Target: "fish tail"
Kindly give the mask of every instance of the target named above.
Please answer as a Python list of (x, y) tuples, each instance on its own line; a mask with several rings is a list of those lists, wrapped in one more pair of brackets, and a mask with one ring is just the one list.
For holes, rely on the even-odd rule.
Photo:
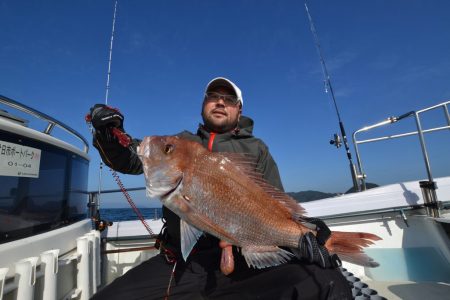
[(340, 259), (348, 262), (367, 267), (376, 267), (380, 265), (365, 253), (364, 254), (364, 249), (370, 245), (374, 244), (375, 241), (382, 240), (379, 236), (369, 233), (359, 232), (345, 232), (333, 231), (330, 237), (324, 245), (331, 254), (337, 254)]

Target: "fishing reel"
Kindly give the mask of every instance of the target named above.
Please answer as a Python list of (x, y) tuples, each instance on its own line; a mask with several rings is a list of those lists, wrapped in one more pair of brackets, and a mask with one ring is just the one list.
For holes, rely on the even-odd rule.
[(334, 138), (328, 142), (330, 143), (330, 144), (335, 146), (336, 148), (340, 148), (342, 145), (342, 141), (340, 135), (336, 134), (334, 134)]
[(105, 230), (108, 227), (113, 225), (113, 222), (108, 220), (102, 219), (100, 215), (100, 211), (98, 210), (98, 206), (96, 203), (97, 199), (93, 200), (95, 201), (90, 201), (87, 205), (89, 210), (89, 214), (93, 223), (93, 227), (101, 232)]
[(111, 221), (100, 219), (93, 219), (95, 225), (95, 229), (101, 232), (105, 230), (108, 227), (113, 225), (113, 222)]

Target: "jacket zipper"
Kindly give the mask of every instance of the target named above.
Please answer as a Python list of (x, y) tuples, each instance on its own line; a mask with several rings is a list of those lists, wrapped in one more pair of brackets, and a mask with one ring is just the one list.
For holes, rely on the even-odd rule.
[(208, 143), (208, 149), (211, 153), (212, 151), (213, 144), (216, 134), (217, 133), (212, 132), (211, 131)]

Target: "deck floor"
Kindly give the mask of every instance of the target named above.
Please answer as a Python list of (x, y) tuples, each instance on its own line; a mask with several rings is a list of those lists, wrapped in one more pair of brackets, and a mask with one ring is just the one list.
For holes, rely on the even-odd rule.
[(450, 291), (450, 283), (421, 282), (416, 282), (406, 281), (396, 282), (388, 281), (390, 282), (374, 281), (365, 281), (369, 286), (372, 289), (376, 290), (380, 296), (382, 296), (390, 300), (419, 299), (434, 300), (449, 299)]

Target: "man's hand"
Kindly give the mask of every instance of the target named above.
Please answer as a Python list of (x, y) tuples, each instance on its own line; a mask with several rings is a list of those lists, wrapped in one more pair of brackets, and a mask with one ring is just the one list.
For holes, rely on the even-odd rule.
[[(104, 142), (113, 143), (117, 142), (124, 147), (128, 147), (132, 139), (124, 132), (123, 125), (124, 116), (120, 112), (118, 109), (114, 108), (101, 104), (96, 104), (90, 108), (90, 111), (86, 117), (86, 121), (91, 123), (95, 130), (95, 138), (100, 140)], [(94, 146), (96, 145), (94, 141)]]
[(300, 257), (306, 260), (311, 263), (315, 263), (324, 268), (334, 268), (340, 265), (340, 261), (337, 255), (330, 256), (330, 254), (324, 245), (319, 244), (317, 238), (312, 232), (308, 232), (302, 236), (299, 242)]
[(134, 139), (124, 131), (123, 125), (124, 117), (118, 109), (101, 104), (95, 104), (90, 110), (85, 118), (86, 122), (90, 123), (94, 129), (93, 136), (93, 146), (98, 150), (103, 162), (112, 169), (127, 174), (140, 174), (143, 172), (141, 163), (139, 158), (136, 154), (136, 148), (139, 144), (140, 140)]
[(118, 109), (114, 108), (101, 104), (95, 104), (90, 110), (90, 121), (93, 127), (97, 130), (101, 130), (112, 127), (118, 128), (123, 132), (123, 122), (124, 118)]

